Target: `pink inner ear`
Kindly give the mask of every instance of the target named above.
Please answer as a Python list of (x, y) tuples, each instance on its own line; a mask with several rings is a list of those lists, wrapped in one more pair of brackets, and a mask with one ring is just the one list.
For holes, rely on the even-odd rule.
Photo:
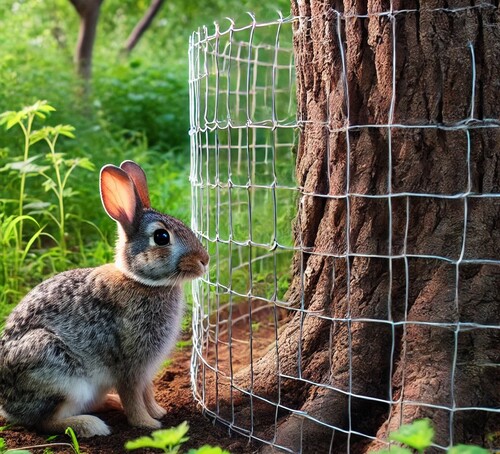
[(133, 223), (136, 211), (136, 197), (133, 184), (127, 174), (117, 167), (111, 166), (106, 166), (101, 173), (101, 193), (103, 204), (109, 216), (119, 222), (125, 229)]
[(145, 208), (150, 208), (151, 206), (150, 202), (146, 176), (143, 170), (139, 165), (132, 161), (123, 161), (120, 167), (127, 173), (129, 177), (133, 182), (138, 193), (140, 199), (142, 203)]

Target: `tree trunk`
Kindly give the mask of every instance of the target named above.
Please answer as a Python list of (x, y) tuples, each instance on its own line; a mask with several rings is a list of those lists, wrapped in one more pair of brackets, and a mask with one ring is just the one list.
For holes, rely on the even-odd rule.
[[(447, 1), (292, 1), (292, 10), (300, 18), (294, 31), (298, 92), (298, 117), (303, 127), (295, 174), (302, 194), (294, 231), (297, 245), (303, 250), (295, 255), (288, 299), (293, 308), (274, 348), (253, 365), (252, 393), (307, 413), (283, 414), (276, 429), (276, 443), (297, 452), (365, 452), (381, 446), (389, 431), (417, 418), (430, 417), (436, 430), (436, 443), (442, 446), (461, 442), (485, 445), (485, 437), (500, 429), (500, 414), (486, 411), (500, 405), (500, 313), (499, 309), (500, 267), (500, 198), (487, 196), (500, 193), (500, 45), (499, 11), (496, 5), (471, 6), (469, 1), (452, 1), (453, 13)], [(391, 5), (398, 15), (378, 14), (390, 10)], [(243, 372), (239, 385), (248, 386)]]
[(134, 48), (137, 44), (143, 34), (149, 27), (164, 3), (164, 0), (153, 0), (150, 6), (127, 40), (124, 49), (127, 53), (131, 53)]
[(70, 0), (80, 17), (80, 27), (79, 36), (74, 56), (77, 71), (84, 81), (89, 81), (91, 77), (92, 65), (92, 56), (100, 10), (101, 5), (103, 0)]

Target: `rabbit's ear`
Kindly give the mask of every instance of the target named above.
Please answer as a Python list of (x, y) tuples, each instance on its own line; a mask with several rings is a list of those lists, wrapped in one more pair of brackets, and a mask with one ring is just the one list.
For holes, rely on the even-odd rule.
[(119, 168), (125, 171), (133, 182), (135, 186), (142, 203), (145, 208), (149, 208), (151, 207), (148, 188), (146, 176), (142, 168), (138, 164), (131, 160), (123, 161)]
[(101, 169), (100, 180), (100, 192), (103, 205), (106, 211), (111, 218), (119, 222), (128, 235), (134, 230), (133, 226), (137, 211), (141, 202), (137, 199), (135, 187), (133, 182), (125, 171), (113, 165), (106, 165)]

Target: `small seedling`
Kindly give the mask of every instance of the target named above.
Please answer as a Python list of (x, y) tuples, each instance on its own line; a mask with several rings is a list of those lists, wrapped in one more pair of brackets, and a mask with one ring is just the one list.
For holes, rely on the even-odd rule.
[(76, 435), (74, 431), (71, 427), (68, 427), (65, 432), (65, 434), (69, 436), (71, 440), (73, 449), (76, 454), (81, 454), (81, 453), (78, 440)]
[(449, 454), (487, 454), (491, 451), (489, 451), (483, 448), (477, 446), (467, 445), (463, 445), (459, 444), (450, 448), (447, 452)]
[[(168, 454), (177, 454), (183, 444), (190, 438), (185, 436), (189, 429), (189, 424), (185, 421), (179, 425), (179, 426), (152, 432), (151, 437), (144, 436), (137, 439), (129, 441), (125, 444), (125, 449), (130, 450), (148, 448), (158, 449)], [(198, 449), (192, 449), (188, 451), (188, 454), (231, 454), (227, 451), (223, 450), (219, 447), (214, 447), (207, 445), (205, 445)]]
[(230, 454), (229, 451), (223, 450), (222, 448), (218, 447), (213, 447), (209, 445), (205, 445), (197, 449), (190, 449), (187, 454)]
[(389, 440), (401, 442), (409, 447), (414, 449), (420, 453), (423, 453), (424, 449), (430, 446), (434, 437), (434, 430), (428, 419), (416, 420), (412, 424), (402, 425), (397, 431), (393, 432), (389, 435)]
[(189, 348), (192, 347), (192, 339), (187, 339), (189, 340), (181, 340), (177, 342), (176, 347), (179, 349)]
[(153, 448), (162, 450), (166, 453), (173, 454), (178, 453), (181, 445), (189, 438), (185, 436), (189, 429), (188, 423), (185, 421), (178, 426), (172, 428), (159, 430), (152, 432), (151, 437), (145, 436), (128, 442), (124, 445), (127, 450), (131, 450), (145, 448)]
[[(429, 419), (414, 420), (411, 424), (402, 425), (398, 430), (389, 434), (389, 440), (399, 442), (407, 446), (392, 446), (389, 448), (378, 451), (376, 454), (411, 454), (415, 451), (422, 453), (432, 445), (435, 433)], [(488, 454), (489, 451), (481, 447), (469, 445), (457, 445), (448, 449), (447, 454)]]
[(0, 454), (30, 454), (30, 451), (25, 450), (9, 449), (8, 448), (6, 443), (4, 439), (0, 437)]
[[(31, 454), (32, 449), (38, 450), (43, 448), (43, 454), (53, 454), (52, 448), (71, 448), (75, 454), (83, 454), (80, 450), (79, 444), (75, 433), (71, 427), (68, 427), (65, 432), (71, 439), (71, 443), (52, 443), (58, 437), (57, 435), (48, 437), (47, 440), (47, 444), (36, 445), (24, 447), (19, 449), (8, 449), (5, 440), (2, 438), (0, 438), (0, 454)], [(9, 426), (4, 426), (3, 429)]]

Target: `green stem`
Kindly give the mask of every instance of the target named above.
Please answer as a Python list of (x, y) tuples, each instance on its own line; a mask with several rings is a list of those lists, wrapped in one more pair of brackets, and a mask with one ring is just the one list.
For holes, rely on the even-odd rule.
[(64, 258), (66, 254), (65, 231), (65, 223), (64, 194), (64, 189), (65, 183), (61, 177), (60, 169), (55, 154), (55, 148), (56, 142), (58, 138), (57, 132), (52, 141), (46, 139), (50, 149), (53, 159), (53, 163), (55, 171), (56, 176), (57, 188), (56, 193), (58, 201), (59, 213), (59, 244), (61, 252)]
[[(30, 138), (33, 120), (34, 120), (34, 114), (30, 114), (28, 117), (27, 126), (26, 126), (21, 122), (19, 122), (20, 127), (22, 128), (25, 140), (24, 145), (23, 161), (25, 162), (28, 158), (29, 154), (30, 142)], [(23, 206), (25, 190), (26, 173), (21, 173), (21, 178), (19, 200), (19, 204), (18, 215), (23, 217)], [(17, 245), (19, 251), (22, 249), (23, 235), (23, 219), (19, 223), (19, 228), (18, 232), (19, 236), (19, 241)]]

